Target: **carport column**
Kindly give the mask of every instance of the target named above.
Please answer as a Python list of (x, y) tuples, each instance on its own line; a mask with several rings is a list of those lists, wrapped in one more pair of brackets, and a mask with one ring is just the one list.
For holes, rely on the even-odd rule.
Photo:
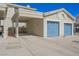
[(8, 33), (8, 27), (7, 22), (8, 18), (4, 20), (4, 31), (3, 35), (4, 39), (7, 39)]
[(9, 25), (8, 20), (11, 18), (8, 16), (11, 16), (7, 14), (10, 13), (9, 8), (7, 8), (5, 9), (8, 11), (4, 12), (4, 16), (3, 25), (3, 34), (2, 34), (4, 39), (7, 39), (8, 33), (8, 27)]
[(17, 39), (19, 36), (19, 30), (18, 23), (18, 19), (16, 19), (16, 28), (15, 35)]
[(19, 16), (18, 8), (15, 8), (15, 12), (16, 16), (15, 21), (15, 28), (16, 26), (15, 31), (15, 37), (18, 38), (19, 36), (19, 25), (18, 27), (19, 23), (18, 25), (19, 19), (18, 20)]
[[(14, 8), (10, 7), (6, 8), (7, 11), (4, 13), (4, 31), (3, 35), (4, 39), (7, 39), (8, 35), (8, 28), (11, 27), (11, 22), (10, 22), (12, 18), (12, 17), (14, 14)], [(6, 14), (6, 15), (5, 16), (5, 14)]]
[(14, 21), (12, 21), (12, 33), (14, 37)]

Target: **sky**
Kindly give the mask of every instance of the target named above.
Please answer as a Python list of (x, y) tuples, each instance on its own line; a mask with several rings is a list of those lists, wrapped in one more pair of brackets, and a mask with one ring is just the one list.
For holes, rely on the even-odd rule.
[(74, 16), (77, 16), (79, 13), (79, 3), (17, 3), (15, 4), (25, 6), (29, 5), (33, 8), (39, 9), (36, 11), (42, 12), (46, 12), (56, 10), (62, 8), (64, 8)]

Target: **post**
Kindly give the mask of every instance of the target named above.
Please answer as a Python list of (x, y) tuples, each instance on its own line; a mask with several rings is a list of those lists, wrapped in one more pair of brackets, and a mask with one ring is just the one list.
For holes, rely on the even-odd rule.
[(14, 26), (14, 22), (12, 20), (12, 32), (13, 36), (12, 34), (13, 37), (15, 32), (13, 31), (15, 30)]
[(20, 37), (19, 36), (19, 30), (18, 23), (18, 19), (17, 18), (15, 24), (16, 22), (15, 34), (16, 38)]
[(4, 26), (3, 31), (4, 29), (3, 34), (4, 39), (7, 39), (8, 35), (8, 28), (7, 21), (8, 17), (5, 21), (4, 19)]
[(19, 36), (19, 25), (18, 27), (19, 23), (18, 25), (19, 21), (19, 18), (18, 20), (19, 16), (18, 8), (15, 8), (15, 12), (16, 16), (15, 21), (15, 28), (16, 26), (15, 31), (15, 37), (18, 38)]
[(9, 7), (5, 9), (8, 11), (5, 11), (4, 16), (5, 14), (4, 19), (4, 29), (3, 33), (4, 31), (3, 35), (4, 39), (9, 39), (7, 38), (8, 36), (8, 28), (11, 27), (11, 23), (12, 25), (11, 21), (14, 14), (14, 8), (13, 7)]

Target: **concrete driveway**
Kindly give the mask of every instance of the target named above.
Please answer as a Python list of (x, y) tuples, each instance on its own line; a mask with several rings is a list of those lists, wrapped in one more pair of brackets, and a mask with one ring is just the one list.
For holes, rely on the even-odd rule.
[(10, 37), (6, 40), (1, 39), (0, 42), (0, 55), (8, 56), (12, 55), (10, 56), (79, 56), (79, 36), (73, 36), (60, 38), (56, 38), (46, 39), (41, 37), (29, 35), (27, 36), (22, 36), (17, 39), (12, 37)]

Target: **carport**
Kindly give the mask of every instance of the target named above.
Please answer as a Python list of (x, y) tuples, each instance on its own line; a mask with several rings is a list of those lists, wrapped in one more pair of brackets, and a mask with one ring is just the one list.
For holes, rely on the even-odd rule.
[[(33, 35), (37, 35), (42, 36), (43, 34), (43, 17), (42, 13), (31, 10), (23, 9), (24, 8), (19, 8), (17, 9), (16, 7), (15, 12), (15, 13), (12, 19), (12, 25), (13, 23), (12, 28), (15, 28), (10, 31), (13, 32), (14, 36), (19, 37), (17, 36), (25, 35), (29, 35), (29, 34)], [(23, 25), (23, 26), (22, 27), (22, 25)]]

